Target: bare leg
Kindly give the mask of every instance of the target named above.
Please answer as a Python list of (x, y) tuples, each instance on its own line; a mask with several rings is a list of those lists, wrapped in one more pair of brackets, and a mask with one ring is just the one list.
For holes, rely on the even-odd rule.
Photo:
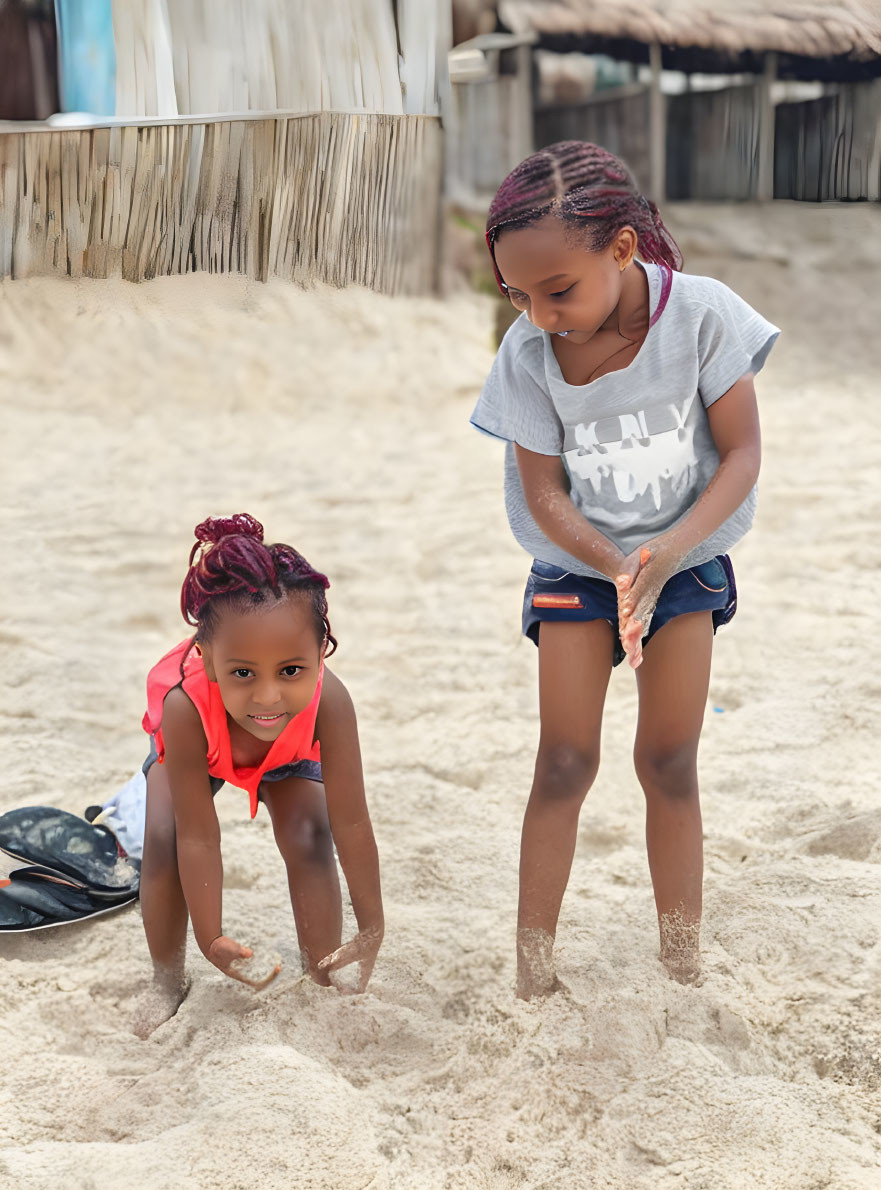
[(552, 955), (559, 913), (574, 854), (580, 808), (598, 769), (602, 710), (611, 669), (614, 637), (612, 626), (603, 620), (584, 623), (542, 623), (539, 638), (539, 682), (541, 729), (534, 779), (523, 823), (520, 863), (520, 888), (517, 943), (518, 957), (517, 993), (522, 999), (548, 994), (558, 987)]
[(143, 922), (154, 969), (154, 983), (137, 1004), (132, 1030), (144, 1039), (160, 1024), (175, 1014), (187, 991), (184, 971), (188, 914), (178, 872), (174, 813), (166, 771), (158, 764), (153, 764), (147, 773), (147, 791), (145, 837), (140, 882), (140, 899)]
[(700, 973), (699, 937), (702, 902), (703, 845), (697, 771), (697, 754), (708, 690), (713, 639), (711, 613), (699, 612), (676, 617), (661, 628), (646, 646), (643, 663), (636, 672), (639, 692), (639, 715), (634, 755), (636, 771), (646, 797), (646, 840), (660, 930), (660, 957), (670, 974), (681, 982), (693, 982)]
[(341, 945), (342, 902), (323, 785), (306, 779), (292, 778), (284, 781), (265, 783), (261, 788), (261, 796), (269, 811), (277, 844), (287, 867), (289, 888), (300, 950), (306, 970), (315, 982), (328, 986), (329, 980), (325, 973), (317, 971), (317, 963)]

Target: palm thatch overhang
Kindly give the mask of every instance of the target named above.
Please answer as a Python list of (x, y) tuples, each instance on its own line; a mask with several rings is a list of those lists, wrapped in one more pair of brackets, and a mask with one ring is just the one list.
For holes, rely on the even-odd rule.
[(513, 34), (535, 33), (538, 47), (559, 52), (578, 51), (604, 54), (622, 61), (648, 63), (651, 44), (661, 45), (663, 68), (688, 73), (762, 73), (764, 54), (776, 52), (776, 78), (833, 82), (854, 81), (881, 76), (881, 0), (618, 0), (499, 0), (499, 22)]

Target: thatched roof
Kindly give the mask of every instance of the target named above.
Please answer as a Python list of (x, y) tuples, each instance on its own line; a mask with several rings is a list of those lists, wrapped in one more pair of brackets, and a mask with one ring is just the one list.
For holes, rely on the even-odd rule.
[(544, 43), (592, 37), (610, 41), (623, 40), (715, 52), (734, 56), (747, 52), (777, 51), (784, 54), (817, 59), (844, 58), (858, 62), (881, 58), (881, 0), (499, 0), (499, 19), (514, 33), (535, 31)]

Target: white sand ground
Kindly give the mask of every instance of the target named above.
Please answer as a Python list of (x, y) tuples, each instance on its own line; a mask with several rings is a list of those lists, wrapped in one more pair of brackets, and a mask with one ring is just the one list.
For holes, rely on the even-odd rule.
[(718, 640), (702, 755), (706, 856), (705, 985), (684, 989), (662, 976), (642, 833), (642, 798), (629, 761), (635, 708), (633, 675), (616, 670), (609, 697), (601, 774), (586, 806), (559, 932), (559, 969), (572, 994), (525, 1006), (511, 995), (518, 836), (537, 733), (534, 648), (519, 637), (519, 603), (529, 561), (507, 534), (500, 489), (501, 449), (468, 428), (468, 414), (491, 358), (489, 301), (466, 295), (435, 303), (189, 276), (140, 285), (30, 281), (0, 286), (3, 417), (2, 808), (44, 802), (78, 812), (125, 780), (143, 756), (143, 677), (149, 665), (184, 633), (175, 608), (193, 525), (207, 514), (247, 509), (332, 576), (331, 619), (342, 644), (335, 664), (359, 707), (369, 793), (383, 866), (388, 933), (368, 996), (350, 1000), (299, 980), (283, 871), (265, 814), (251, 824), (244, 795), (227, 788), (218, 799), (224, 834), (227, 926), (236, 937), (284, 953), (286, 970), (262, 996), (225, 980), (194, 953), (192, 991), (177, 1017), (142, 1044), (126, 1028), (149, 966), (137, 908), (87, 925), (0, 940), (0, 1185), (25, 1190), (367, 1190), (784, 1190), (867, 1190), (881, 1186), (881, 1006), (878, 614), (881, 426), (878, 276), (881, 210), (684, 207), (671, 213), (691, 270), (722, 276), (786, 330), (759, 385), (766, 441), (759, 525), (735, 552), (742, 608)]

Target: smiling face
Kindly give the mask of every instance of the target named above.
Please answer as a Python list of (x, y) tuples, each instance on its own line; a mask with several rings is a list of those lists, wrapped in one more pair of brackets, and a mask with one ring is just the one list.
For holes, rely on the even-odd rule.
[(512, 304), (526, 313), (532, 324), (550, 334), (564, 335), (568, 343), (583, 344), (589, 341), (615, 311), (621, 296), (624, 270), (633, 262), (637, 241), (636, 231), (628, 226), (622, 227), (606, 248), (595, 252), (584, 245), (572, 230), (552, 213), (529, 227), (502, 232), (495, 242), (495, 260)]
[(220, 615), (209, 639), (199, 646), (208, 678), (217, 682), (225, 709), (234, 722), (258, 739), (271, 742), (278, 738), (292, 718), (307, 707), (315, 693), (326, 643), (319, 640), (310, 599), (290, 593), (280, 599), (244, 609), (226, 608)]

